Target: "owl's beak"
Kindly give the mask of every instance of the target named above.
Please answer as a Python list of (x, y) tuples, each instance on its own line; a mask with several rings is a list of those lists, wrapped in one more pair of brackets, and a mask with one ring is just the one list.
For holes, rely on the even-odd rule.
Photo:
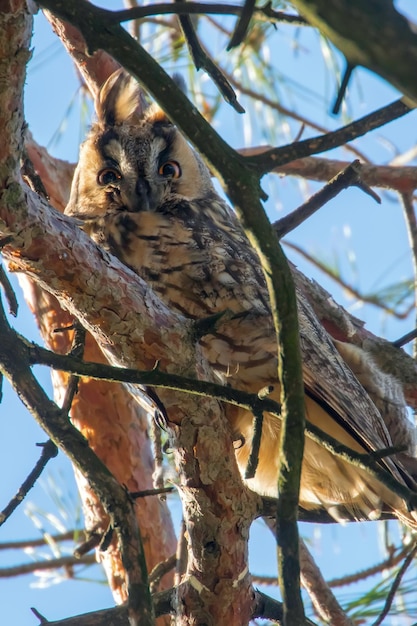
[(144, 178), (138, 178), (136, 184), (136, 201), (138, 210), (145, 211), (149, 211), (151, 207), (151, 203), (152, 191), (151, 187), (148, 181)]
[(162, 189), (157, 185), (151, 185), (145, 177), (141, 177), (137, 179), (136, 186), (136, 206), (138, 211), (152, 211), (155, 207), (159, 206), (162, 196)]

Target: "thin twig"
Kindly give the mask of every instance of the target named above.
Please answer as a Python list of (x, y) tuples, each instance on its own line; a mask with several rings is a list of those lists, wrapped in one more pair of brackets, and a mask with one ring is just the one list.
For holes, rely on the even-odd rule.
[(398, 100), (335, 131), (316, 137), (270, 150), (262, 154), (246, 158), (248, 163), (261, 175), (269, 172), (278, 166), (297, 159), (326, 151), (343, 145), (387, 123), (404, 116), (412, 110), (403, 100)]
[[(400, 194), (403, 208), (404, 217), (406, 224), (408, 235), (411, 252), (412, 261), (414, 278), (414, 304), (417, 300), (417, 220), (414, 207), (413, 196), (411, 192), (409, 193), (404, 193)], [(413, 349), (413, 357), (417, 358), (417, 345), (414, 340)], [(417, 326), (417, 319), (414, 320)]]
[(241, 13), (238, 19), (234, 30), (231, 38), (227, 46), (227, 50), (229, 51), (233, 48), (241, 44), (245, 37), (249, 28), (249, 24), (254, 12), (256, 0), (245, 0), (241, 10)]
[[(257, 619), (257, 617), (271, 620), (279, 624), (285, 624), (284, 620), (284, 612), (282, 603), (257, 590), (255, 591), (256, 605), (253, 617)], [(297, 626), (318, 626), (308, 618), (305, 618), (297, 622)]]
[(345, 96), (350, 79), (356, 66), (347, 61), (346, 66), (340, 86), (338, 92), (332, 111), (333, 115), (338, 115), (343, 100)]
[[(407, 546), (397, 549), (399, 550), (397, 554), (390, 554), (389, 557), (377, 564), (349, 575), (346, 575), (339, 578), (335, 578), (327, 581), (327, 585), (331, 588), (346, 586), (353, 584), (371, 577), (377, 574), (394, 567), (407, 556), (411, 547)], [(256, 575), (252, 573), (252, 579), (255, 584), (270, 586), (277, 585), (277, 580), (275, 576)], [(337, 520), (332, 519), (335, 524)]]
[[(330, 132), (327, 128), (304, 116), (284, 106), (282, 103), (267, 96), (263, 92), (254, 90), (237, 80), (233, 74), (227, 74), (229, 82), (242, 94), (249, 96), (257, 102), (261, 102), (282, 115), (294, 120), (302, 125), (313, 129), (322, 134), (327, 134)], [(363, 152), (348, 144), (341, 147), (353, 153), (365, 163), (369, 163), (370, 161)], [(238, 152), (250, 152), (253, 148), (246, 148)], [(262, 146), (262, 152), (264, 152), (269, 148)]]
[(74, 557), (78, 559), (88, 553), (92, 550), (99, 546), (102, 540), (103, 533), (101, 532), (88, 531), (88, 538), (76, 547), (73, 552)]
[(22, 564), (10, 567), (0, 568), (0, 578), (10, 578), (39, 571), (49, 570), (61, 568), (63, 567), (68, 568), (79, 565), (90, 565), (96, 563), (95, 555), (85, 555), (79, 559), (78, 557), (72, 556), (67, 556)]
[(256, 472), (259, 460), (259, 454), (261, 442), (263, 419), (263, 412), (262, 411), (254, 413), (253, 426), (253, 436), (251, 445), (251, 449), (247, 464), (245, 471), (245, 478), (246, 480), (250, 479), (254, 477)]
[(172, 570), (175, 566), (177, 559), (176, 554), (174, 554), (169, 557), (163, 561), (154, 566), (154, 567), (149, 574), (149, 581), (151, 588), (152, 593), (155, 593), (162, 578), (166, 574)]
[(55, 444), (49, 439), (45, 444), (36, 444), (42, 447), (42, 452), (40, 457), (35, 466), (24, 481), (19, 489), (0, 514), (0, 526), (4, 524), (23, 501), (26, 496), (42, 473), (48, 462), (58, 454), (58, 450)]
[(411, 563), (417, 553), (417, 546), (416, 544), (404, 561), (395, 578), (391, 588), (385, 602), (384, 608), (379, 616), (372, 626), (379, 626), (383, 621), (388, 614), (392, 605), (395, 595), (398, 589), (402, 579)]
[(226, 77), (219, 67), (206, 52), (200, 43), (194, 28), (190, 15), (179, 14), (178, 19), (192, 59), (197, 70), (202, 69), (210, 76), (216, 85), (224, 99), (228, 103), (239, 113), (244, 113), (245, 111), (238, 101), (236, 94)]
[[(317, 509), (309, 510), (299, 507), (298, 517), (299, 521), (318, 524), (339, 524), (340, 522), (333, 517), (324, 509)], [(271, 517), (275, 518), (277, 515), (277, 502), (274, 498), (262, 497), (262, 507), (259, 513), (258, 517)], [(338, 511), (344, 523), (370, 522), (374, 521), (360, 514), (353, 515), (351, 511), (347, 510), (346, 507), (339, 506)], [(379, 517), (379, 521), (393, 520), (397, 519), (396, 515), (391, 512), (382, 511)]]
[(406, 546), (398, 549), (399, 551), (397, 554), (391, 553), (388, 558), (373, 566), (350, 575), (346, 575), (342, 577), (329, 580), (328, 583), (329, 587), (338, 587), (345, 586), (356, 583), (359, 581), (370, 577), (396, 566), (409, 552), (410, 547)]
[[(83, 357), (85, 345), (86, 333), (85, 329), (75, 321), (74, 326), (75, 330), (71, 348), (68, 355), (82, 359)], [(76, 393), (77, 393), (79, 380), (76, 376), (72, 375), (69, 379), (62, 403), (62, 411), (66, 413), (70, 412), (73, 400)]]
[(36, 608), (32, 607), (31, 606), (31, 610), (34, 615), (40, 620), (40, 624), (46, 624), (50, 623)]
[(20, 549), (33, 548), (50, 544), (51, 542), (58, 543), (65, 541), (74, 541), (83, 537), (85, 534), (84, 530), (73, 529), (66, 532), (44, 536), (36, 539), (32, 539), (16, 541), (9, 541), (0, 543), (0, 551), (11, 549), (15, 550)]
[(129, 494), (131, 498), (136, 499), (149, 496), (153, 496), (163, 494), (169, 493), (173, 492), (175, 488), (173, 487), (162, 487), (160, 488), (159, 488), (143, 490), (135, 492), (130, 492)]
[(340, 172), (333, 178), (320, 190), (312, 196), (303, 204), (288, 215), (273, 223), (273, 227), (279, 238), (280, 239), (293, 230), (312, 215), (319, 209), (342, 191), (350, 186), (364, 185), (360, 179), (361, 167), (359, 160), (355, 160)]
[[(147, 6), (142, 6), (124, 10), (114, 11), (110, 20), (114, 23), (119, 23), (136, 19), (142, 19), (146, 17), (165, 14), (204, 14), (233, 15), (240, 16), (242, 12), (242, 5), (232, 5), (234, 4), (186, 2), (183, 1), (176, 4), (166, 3), (160, 3)], [(282, 11), (276, 11), (272, 9), (271, 2), (266, 2), (264, 6), (255, 8), (254, 13), (258, 19), (263, 18), (270, 22), (281, 22), (295, 25), (296, 26), (308, 26), (309, 24), (306, 19), (298, 15), (289, 14)]]
[(417, 338), (417, 328), (415, 328), (398, 339), (392, 342), (392, 345), (396, 347), (401, 347), (405, 345), (411, 341)]

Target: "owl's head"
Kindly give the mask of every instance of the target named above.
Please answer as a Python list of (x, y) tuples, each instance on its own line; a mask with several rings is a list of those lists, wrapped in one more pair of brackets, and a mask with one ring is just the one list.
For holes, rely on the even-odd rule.
[(95, 103), (97, 120), (81, 148), (79, 162), (75, 172), (70, 199), (66, 209), (67, 214), (97, 216), (122, 211), (134, 212), (164, 210), (164, 206), (172, 201), (195, 200), (206, 196), (212, 186), (209, 172), (201, 160), (161, 109), (155, 105), (146, 107), (138, 83), (123, 70), (117, 70), (102, 86)]

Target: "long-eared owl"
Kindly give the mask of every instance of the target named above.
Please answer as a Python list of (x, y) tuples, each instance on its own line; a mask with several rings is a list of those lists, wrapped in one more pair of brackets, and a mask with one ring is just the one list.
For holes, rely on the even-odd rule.
[[(146, 108), (137, 82), (123, 71), (117, 71), (104, 84), (96, 100), (97, 119), (82, 147), (66, 213), (82, 220), (84, 230), (99, 244), (115, 255), (144, 279), (166, 304), (190, 318), (196, 319), (227, 311), (231, 312), (226, 330), (202, 337), (201, 343), (208, 361), (219, 379), (235, 388), (257, 393), (264, 386), (273, 386), (272, 398), (280, 400), (280, 390), (277, 374), (277, 346), (266, 285), (259, 261), (234, 213), (215, 191), (207, 167), (164, 113), (155, 104)], [(404, 422), (404, 400), (398, 388), (392, 394), (388, 378), (376, 370), (370, 358), (361, 349), (333, 342), (317, 321), (307, 302), (298, 294), (307, 419), (335, 438), (354, 450), (363, 452), (405, 443), (409, 454), (413, 454), (412, 435), (405, 426), (401, 435), (391, 436), (389, 420), (397, 416)], [(300, 503), (306, 509), (325, 508), (338, 519), (342, 506), (356, 517), (378, 517), (382, 509), (393, 511), (411, 525), (417, 523), (402, 500), (365, 471), (350, 465), (307, 437), (302, 472)], [(250, 487), (262, 494), (276, 496), (280, 419), (267, 413), (264, 423), (256, 476), (247, 482)], [(253, 415), (242, 409), (226, 405), (225, 410), (237, 443), (236, 452), (239, 468), (244, 472), (251, 448)], [(400, 459), (396, 457), (384, 461), (386, 468), (400, 480), (408, 479)], [(381, 414), (376, 407), (385, 407)]]

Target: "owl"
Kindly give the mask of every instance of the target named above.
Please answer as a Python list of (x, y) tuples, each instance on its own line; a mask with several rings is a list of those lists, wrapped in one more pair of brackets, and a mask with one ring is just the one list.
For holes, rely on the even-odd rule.
[[(277, 375), (277, 343), (266, 285), (259, 260), (233, 211), (215, 190), (207, 166), (156, 104), (146, 107), (137, 82), (121, 69), (111, 76), (102, 87), (96, 100), (97, 119), (81, 148), (66, 214), (75, 217), (95, 242), (117, 257), (145, 280), (169, 307), (194, 320), (229, 311), (220, 331), (214, 329), (199, 340), (206, 358), (218, 380), (237, 389), (257, 393), (264, 387), (272, 387), (271, 398), (280, 401), (280, 387)], [(410, 458), (415, 454), (412, 428), (404, 425), (401, 434), (389, 435), (390, 420), (407, 424), (404, 399), (398, 384), (377, 371), (371, 359), (363, 351), (348, 344), (335, 344), (316, 319), (310, 306), (299, 291), (298, 304), (307, 420), (356, 452), (369, 452), (399, 444)], [(336, 519), (342, 519), (345, 512), (358, 519), (379, 517), (382, 511), (393, 512), (411, 526), (417, 525), (413, 512), (409, 512), (403, 500), (364, 470), (352, 466), (306, 436), (300, 491), (300, 505), (306, 510), (325, 509)], [(280, 418), (267, 413), (264, 418), (258, 464), (255, 476), (247, 481), (248, 486), (261, 494), (276, 497), (279, 460)], [(226, 404), (225, 411), (236, 446), (237, 461), (243, 476), (251, 449), (253, 430), (251, 412)], [(380, 464), (400, 481), (414, 486), (414, 481), (404, 468), (401, 456), (397, 455), (382, 460)]]

